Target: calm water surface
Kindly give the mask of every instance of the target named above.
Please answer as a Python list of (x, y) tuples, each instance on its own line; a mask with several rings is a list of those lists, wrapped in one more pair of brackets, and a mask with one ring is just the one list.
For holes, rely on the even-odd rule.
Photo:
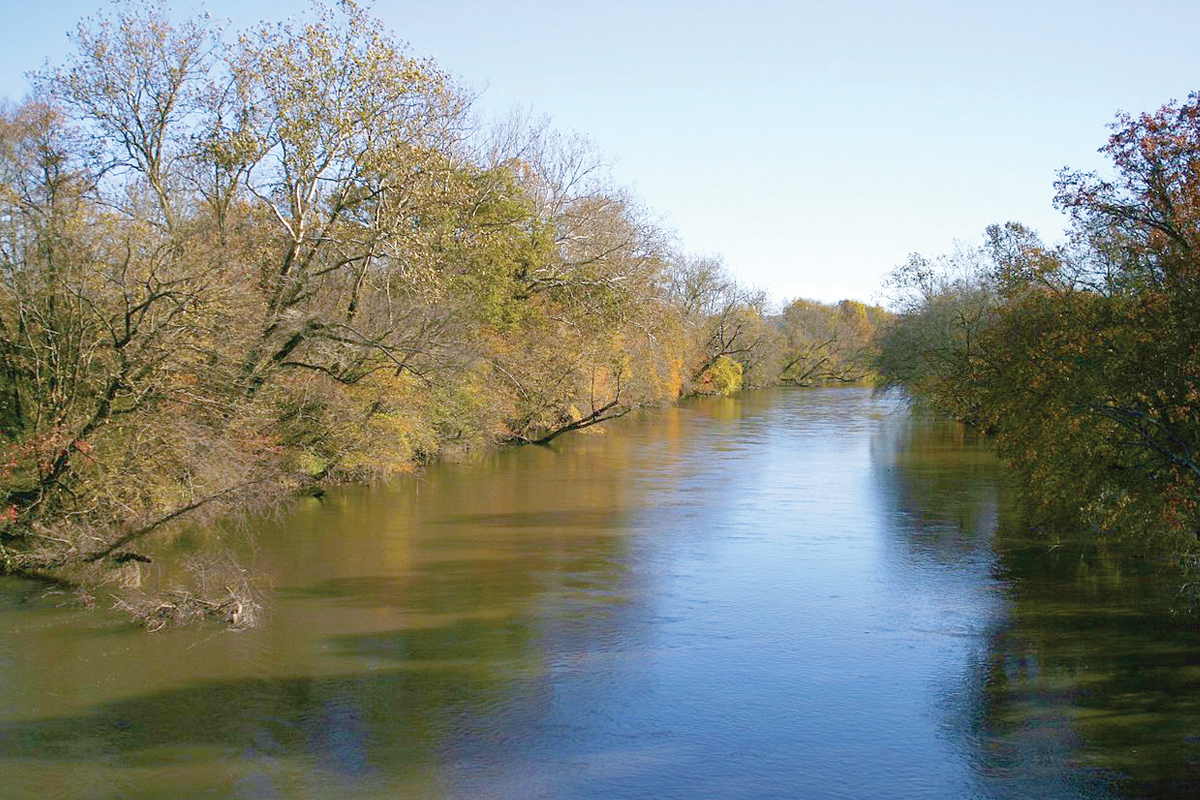
[(205, 627), (149, 636), (110, 614), (73, 610), (18, 583), (0, 583), (0, 798), (596, 798), (1075, 798), (1190, 797), (1200, 782), (1200, 641), (1186, 620), (1170, 616), (1171, 588), (1064, 548), (1024, 542), (1010, 531), (1000, 471), (986, 450), (952, 424), (912, 419), (903, 409), (862, 389), (774, 391), (691, 403), (613, 425), (608, 432), (488, 455), (476, 463), (442, 465), (386, 488), (339, 490), (258, 531), (251, 562), (270, 583), (269, 619), (257, 630), (234, 634)]

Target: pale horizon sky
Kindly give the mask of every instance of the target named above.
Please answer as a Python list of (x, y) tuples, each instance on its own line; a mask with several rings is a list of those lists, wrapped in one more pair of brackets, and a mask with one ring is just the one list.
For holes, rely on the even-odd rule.
[[(1146, 112), (1200, 88), (1200, 52), (1195, 44), (1200, 8), (1195, 0), (966, 2), (835, 0), (713, 2), (654, 0), (577, 3), (543, 0), (405, 2), (378, 0), (372, 10), (396, 36), (482, 94), (476, 107), (498, 115), (517, 105), (551, 117), (556, 128), (589, 136), (614, 166), (615, 175), (660, 216), (687, 252), (720, 254), (738, 279), (779, 299), (876, 300), (884, 276), (911, 252), (935, 255), (953, 250), (955, 240), (975, 244), (988, 224), (1020, 220), (1055, 241), (1065, 221), (1051, 206), (1058, 169), (1099, 169), (1104, 162), (1097, 152), (1117, 111)], [(27, 91), (25, 72), (62, 59), (77, 21), (108, 4), (92, 0), (48, 0), (18, 8), (9, 0), (3, 15), (5, 47), (0, 48), (0, 96), (17, 103)], [(304, 11), (309, 4), (287, 0), (180, 0), (170, 5), (180, 16), (204, 8), (238, 28)]]

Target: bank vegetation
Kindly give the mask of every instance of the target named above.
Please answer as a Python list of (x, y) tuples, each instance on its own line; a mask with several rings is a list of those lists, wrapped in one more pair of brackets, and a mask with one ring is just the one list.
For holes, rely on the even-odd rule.
[(718, 258), (687, 255), (636, 198), (613, 181), (601, 157), (587, 141), (521, 115), (484, 125), (473, 115), (471, 96), (432, 60), (415, 57), (365, 10), (347, 2), (314, 6), (306, 16), (228, 35), (206, 18), (174, 21), (161, 4), (124, 2), (79, 24), (68, 60), (34, 75), (28, 98), (0, 114), (0, 565), (6, 573), (35, 575), (73, 587), (86, 604), (108, 595), (155, 627), (177, 618), (220, 616), (244, 624), (254, 617), (249, 581), (234, 559), (187, 559), (185, 583), (154, 587), (155, 542), (187, 530), (215, 532), (240, 515), (263, 513), (335, 482), (379, 479), (448, 453), (514, 443), (539, 444), (690, 393), (726, 393), (754, 385), (862, 380), (870, 372), (872, 332), (884, 312), (848, 301), (836, 306), (800, 300), (773, 314), (765, 295), (738, 285)]
[(1111, 178), (1064, 170), (1057, 183), (1057, 204), (1072, 220), (1063, 242), (1049, 247), (1031, 230), (1015, 222), (989, 227), (983, 245), (932, 259), (915, 255), (893, 273), (891, 286), (899, 317), (878, 337), (881, 386), (901, 387), (916, 399), (990, 433), (1001, 456), (1011, 465), (1030, 520), (1047, 531), (1078, 530), (1154, 558), (1179, 559), (1194, 571), (1200, 517), (1200, 94), (1142, 115), (1118, 115), (1104, 152), (1111, 161)]

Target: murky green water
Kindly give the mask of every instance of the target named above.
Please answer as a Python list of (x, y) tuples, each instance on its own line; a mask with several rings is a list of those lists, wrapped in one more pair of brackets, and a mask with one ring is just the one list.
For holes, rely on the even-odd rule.
[(1191, 797), (1200, 777), (1200, 640), (1186, 623), (1164, 614), (1172, 589), (1058, 549), (1023, 542), (1009, 529), (999, 471), (987, 452), (951, 424), (918, 421), (861, 389), (775, 391), (693, 403), (614, 425), (608, 435), (565, 437), (553, 447), (499, 451), (476, 463), (439, 466), (387, 489), (347, 488), (259, 531), (253, 567), (272, 582), (269, 620), (244, 634), (198, 628), (150, 636), (105, 613), (62, 608), (17, 583), (0, 584), (0, 797), (7, 798), (765, 798), (1014, 798)]

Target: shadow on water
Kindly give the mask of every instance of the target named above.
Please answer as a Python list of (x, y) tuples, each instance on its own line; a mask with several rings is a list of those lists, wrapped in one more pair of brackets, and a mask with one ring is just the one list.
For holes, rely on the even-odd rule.
[[(472, 738), (514, 721), (496, 719), (503, 698), (519, 697), (529, 631), (516, 619), (504, 624), (466, 620), (440, 627), (331, 638), (335, 654), (378, 659), (378, 670), (324, 676), (210, 681), (99, 705), (88, 712), (0, 726), (0, 759), (21, 764), (23, 771), (34, 774), (39, 763), (57, 767), (74, 762), (93, 775), (98, 766), (117, 770), (102, 775), (111, 795), (94, 784), (78, 786), (60, 769), (46, 796), (207, 797), (329, 796), (330, 787), (343, 779), (353, 796), (375, 783), (384, 788), (421, 767), (434, 768), (448, 749), (469, 750)], [(132, 767), (140, 772), (157, 767), (171, 768), (176, 780), (161, 775), (151, 784), (121, 776)], [(503, 746), (489, 739), (488, 747)], [(21, 783), (9, 781), (10, 791)]]
[(1011, 762), (1017, 749), (1013, 742), (1025, 741), (1024, 762), (1033, 759), (1056, 729), (1076, 744), (1071, 761), (1081, 769), (1103, 777), (1108, 792), (1119, 797), (1193, 797), (1200, 788), (1200, 645), (1193, 622), (1169, 614), (1173, 583), (1147, 570), (1124, 573), (1088, 554), (1045, 552), (1033, 557), (1028, 550), (1016, 550), (1002, 562), (1012, 586), (1013, 624), (992, 634), (987, 660), (977, 664), (983, 714), (975, 732)]
[[(608, 529), (618, 525), (610, 510), (579, 508), (572, 493), (593, 493), (592, 484), (541, 495), (541, 502), (504, 493), (472, 502), (472, 469), (444, 469), (423, 478), (424, 506), (414, 511), (408, 492), (348, 490), (322, 504), (310, 504), (262, 535), (262, 564), (275, 578), (273, 619), (261, 630), (197, 641), (194, 655), (186, 652), (190, 631), (150, 638), (119, 624), (86, 625), (87, 639), (61, 627), (39, 632), (12, 592), (13, 622), (25, 626), (23, 649), (14, 652), (14, 674), (0, 676), (0, 797), (171, 797), (460, 797), (448, 784), (459, 764), (476, 760), (506, 762), (524, 735), (535, 735), (544, 704), (545, 637), (571, 638), (582, 651), (603, 642), (623, 593), (627, 545)], [(19, 685), (69, 713), (29, 713)], [(69, 695), (96, 689), (100, 698), (54, 702), (56, 680)], [(147, 657), (139, 677), (136, 655), (113, 660), (126, 647)], [(84, 674), (90, 659), (112, 676)], [(504, 510), (505, 503), (524, 504), (526, 510)]]
[[(127, 641), (157, 660), (148, 666), (145, 691), (110, 701), (71, 703), (77, 711), (0, 723), (0, 797), (173, 797), (442, 797), (438, 779), (450, 765), (481, 751), (503, 761), (507, 745), (495, 732), (533, 729), (541, 664), (534, 609), (548, 594), (565, 589), (552, 579), (559, 549), (524, 541), (522, 549), (502, 546), (506, 534), (493, 518), (488, 548), (449, 559), (430, 556), (408, 569), (392, 569), (386, 574), (336, 575), (283, 586), (276, 591), (277, 618), (264, 629), (205, 642), (189, 665), (180, 634), (157, 637), (158, 651), (143, 633), (108, 636), (118, 649)], [(288, 520), (286, 534), (294, 547), (273, 564), (278, 578), (299, 578), (343, 568), (335, 558), (315, 559), (307, 537), (329, 521), (328, 508), (315, 507)], [(579, 571), (614, 575), (610, 539), (589, 540), (571, 559), (588, 562)], [(40, 657), (27, 650), (23, 661), (43, 663), (53, 676), (56, 638), (28, 643), (46, 650)], [(249, 672), (233, 663), (239, 647), (255, 653)], [(206, 679), (200, 666), (206, 659), (232, 675)], [(377, 543), (373, 536), (344, 543), (343, 551)], [(137, 680), (127, 667), (112, 679)], [(538, 550), (537, 557), (525, 558), (524, 548)]]
[[(573, 693), (565, 714), (548, 671), (567, 669), (572, 676), (597, 675), (602, 687), (612, 674), (607, 664), (629, 645), (618, 610), (610, 615), (592, 602), (575, 606), (556, 600), (552, 615), (532, 614), (518, 598), (546, 600), (528, 591), (533, 582), (485, 602), (454, 601), (448, 609), (426, 583), (418, 592), (401, 592), (403, 582), (387, 576), (323, 581), (289, 591), (293, 603), (337, 601), (358, 605), (392, 604), (410, 616), (403, 628), (323, 635), (318, 641), (326, 667), (319, 674), (194, 680), (176, 688), (159, 688), (114, 701), (85, 705), (82, 711), (0, 724), (0, 796), (73, 798), (466, 797), (554, 797), (532, 789), (518, 767), (534, 752), (556, 753), (563, 760), (600, 758), (587, 738), (572, 745), (563, 734), (577, 734), (587, 717), (604, 718), (619, 708), (606, 688), (602, 694)], [(558, 761), (551, 773), (539, 762), (535, 778), (565, 792), (576, 780)], [(639, 770), (639, 763), (605, 766), (606, 777)], [(539, 646), (548, 635), (554, 639), (553, 662)]]
[(988, 572), (999, 591), (990, 622), (979, 629), (967, 661), (968, 672), (943, 686), (945, 731), (955, 738), (980, 780), (979, 792), (987, 797), (1092, 798), (1193, 798), (1200, 789), (1200, 643), (1194, 620), (1173, 615), (1175, 585), (1142, 561), (1117, 559), (1079, 537), (1057, 547), (1021, 525), (997, 467), (982, 443), (954, 423), (917, 418), (897, 426), (874, 448), (880, 492), (893, 513), (897, 569), (916, 564), (926, 582), (950, 565), (956, 574)]
[(617, 519), (613, 512), (607, 509), (564, 509), (550, 511), (468, 514), (447, 516), (437, 521), (438, 525), (455, 526), (497, 526), (502, 528), (609, 529), (616, 527)]

